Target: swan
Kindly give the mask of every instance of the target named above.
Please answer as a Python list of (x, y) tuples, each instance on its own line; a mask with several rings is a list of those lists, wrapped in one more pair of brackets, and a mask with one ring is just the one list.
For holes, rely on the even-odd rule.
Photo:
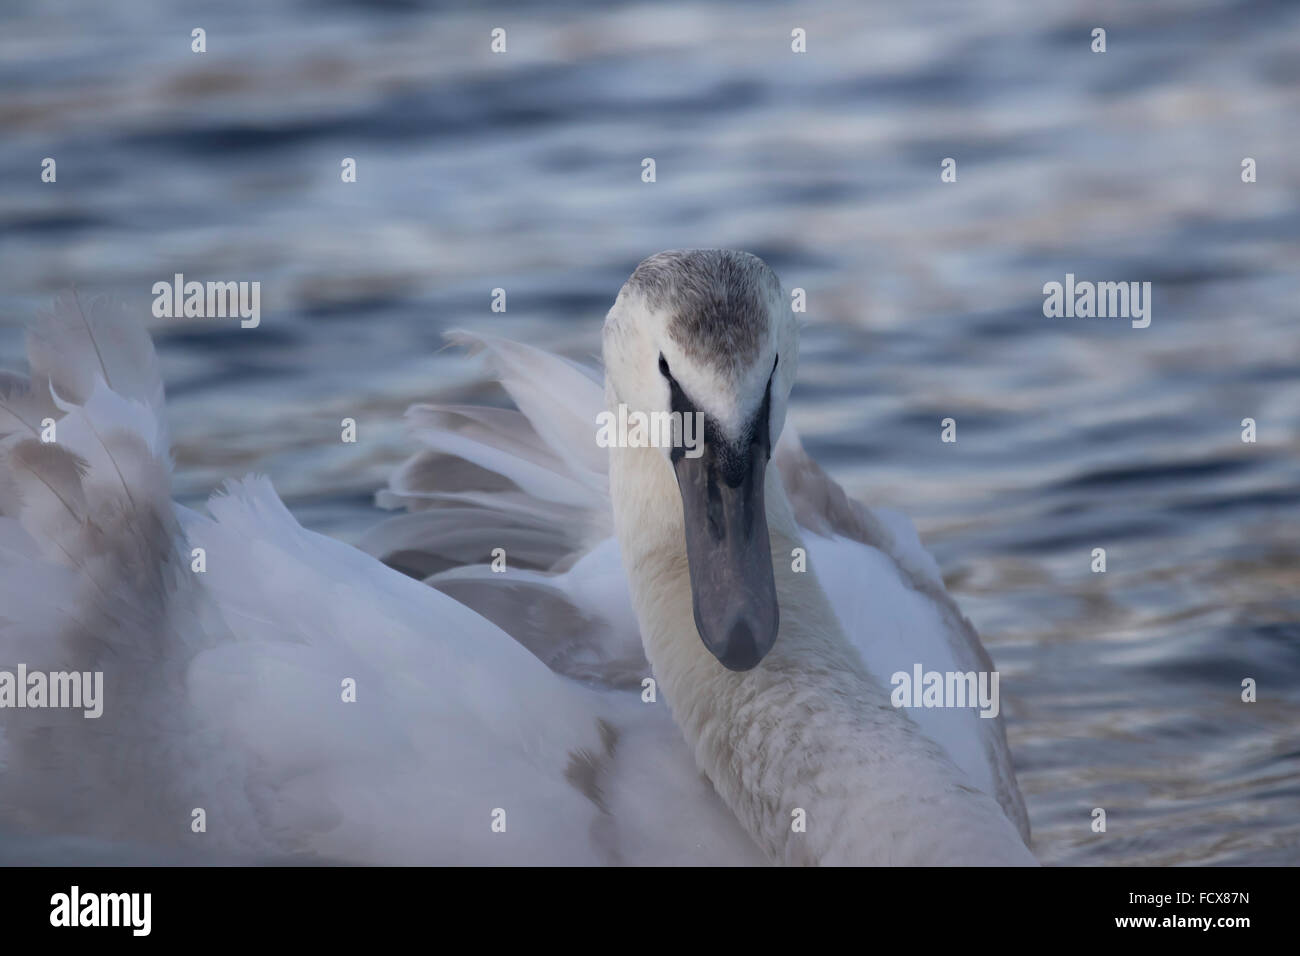
[[(354, 547), (301, 528), (263, 476), (227, 482), (201, 513), (172, 502), (162, 379), (145, 327), (109, 304), (62, 296), (28, 334), (29, 375), (0, 378), (0, 669), (103, 672), (103, 716), (92, 720), (71, 709), (8, 709), (0, 726), (0, 859), (41, 862), (52, 852), (130, 859), (498, 864), (1031, 864), (1028, 822), (999, 716), (984, 719), (970, 708), (897, 708), (890, 699), (890, 675), (922, 663), (928, 671), (991, 671), (992, 664), (904, 515), (854, 502), (807, 456), (784, 415), (797, 368), (797, 326), (770, 267), (747, 253), (688, 249), (644, 260), (620, 291), (603, 327), (605, 374), (495, 336), (455, 333), (452, 339), (480, 353), (518, 408), (416, 405), (407, 414), (417, 452), (395, 471), (377, 502), (397, 511)], [(701, 448), (596, 442), (600, 413), (622, 410), (702, 416)]]

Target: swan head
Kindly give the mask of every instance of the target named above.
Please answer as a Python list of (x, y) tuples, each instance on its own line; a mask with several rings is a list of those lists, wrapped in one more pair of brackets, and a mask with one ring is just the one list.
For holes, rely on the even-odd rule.
[(704, 646), (728, 669), (742, 671), (757, 666), (778, 637), (779, 615), (764, 498), (764, 480), (770, 454), (780, 434), (797, 365), (797, 327), (774, 272), (757, 256), (731, 250), (674, 250), (644, 259), (624, 285), (604, 325), (603, 346), (608, 388), (621, 409), (646, 415), (642, 421), (672, 421), (674, 441), (659, 443), (665, 459), (673, 469), (681, 498), (695, 625)]

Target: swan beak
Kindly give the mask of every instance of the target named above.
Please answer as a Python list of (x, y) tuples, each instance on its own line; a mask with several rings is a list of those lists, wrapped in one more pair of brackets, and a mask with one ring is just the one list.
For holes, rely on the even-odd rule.
[(706, 648), (730, 671), (746, 671), (755, 667), (773, 647), (778, 634), (779, 614), (764, 497), (764, 479), (769, 453), (767, 401), (749, 434), (759, 436), (739, 448), (717, 440), (704, 440), (702, 454), (694, 458), (675, 453), (673, 463), (683, 503), (686, 545), (696, 628)]

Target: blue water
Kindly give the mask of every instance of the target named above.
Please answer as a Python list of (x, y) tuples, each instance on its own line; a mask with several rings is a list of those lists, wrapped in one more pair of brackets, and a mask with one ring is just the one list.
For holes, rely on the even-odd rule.
[[(460, 355), (440, 349), (447, 328), (491, 330), (586, 358), (599, 352), (599, 325), (622, 280), (645, 254), (677, 246), (731, 246), (759, 253), (809, 302), (792, 417), (811, 451), (857, 496), (908, 510), (1003, 672), (1004, 708), (1041, 859), (1052, 864), (1289, 863), (1300, 861), (1300, 343), (1296, 325), (1300, 288), (1300, 4), (1278, 2), (1038, 2), (522, 4), (467, 11), (457, 4), (8, 0), (0, 19), (0, 366), (21, 367), (19, 325), (63, 287), (116, 295), (147, 315), (153, 282), (172, 278), (261, 281), (263, 325), (251, 331), (225, 320), (155, 321), (170, 400), (179, 498), (197, 504), (226, 476), (265, 471), (304, 523), (351, 540), (379, 517), (370, 497), (405, 451), (400, 412), (413, 400), (502, 400)], [(1152, 282), (1153, 322), (1043, 318), (1041, 286), (1069, 273), (1081, 279)], [(340, 418), (358, 419), (360, 444), (338, 442)], [(506, 28), (508, 53), (489, 53), (489, 31)], [(808, 31), (808, 54), (789, 52), (794, 26)], [(1089, 51), (1093, 26), (1108, 29), (1107, 53)], [(340, 182), (342, 157), (358, 160), (358, 183)], [(190, 52), (191, 28), (207, 29), (208, 53)], [(958, 420), (958, 442), (939, 442), (942, 418)], [(1258, 703), (1240, 702), (1242, 678), (1258, 680)], [(940, 183), (942, 158), (957, 159), (957, 182)], [(45, 156), (57, 159), (57, 183), (39, 181)], [(495, 287), (508, 290), (508, 312), (489, 311)], [(1091, 832), (1092, 808), (1107, 809), (1107, 833)], [(1245, 156), (1257, 160), (1258, 182), (1240, 181)], [(642, 158), (656, 159), (657, 182), (640, 181)], [(1107, 572), (1089, 571), (1095, 547), (1107, 549)], [(1240, 441), (1244, 417), (1256, 419), (1258, 442)]]

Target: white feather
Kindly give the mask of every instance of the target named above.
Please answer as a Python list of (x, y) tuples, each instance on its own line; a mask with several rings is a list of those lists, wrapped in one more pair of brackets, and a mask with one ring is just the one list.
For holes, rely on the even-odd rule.
[[(594, 374), (535, 349), (485, 337), (474, 339), (524, 415), (426, 408), (411, 415), (422, 452), (395, 475), (389, 503), (414, 509), (371, 537), (374, 551), (426, 553), (432, 588), (347, 545), (301, 529), (264, 478), (230, 482), (202, 514), (172, 504), (160, 382), (151, 347), (104, 308), (84, 312), (64, 302), (32, 332), (32, 367), (57, 400), (58, 452), (23, 454), (17, 430), (3, 445), (0, 470), (21, 506), (0, 516), (0, 666), (101, 668), (110, 697), (99, 721), (48, 711), (10, 712), (0, 743), (0, 829), (82, 839), (88, 859), (124, 846), (157, 858), (435, 863), (1031, 862), (1016, 831), (1024, 816), (999, 720), (971, 722), (969, 713), (911, 720), (880, 702), (886, 674), (916, 659), (935, 669), (966, 669), (986, 658), (905, 519), (852, 504), (789, 437), (768, 473), (775, 555), (806, 541), (817, 579), (779, 574), (783, 629), (770, 661), (742, 678), (704, 659), (690, 616), (679, 510), (662, 457), (616, 456), (614, 475), (591, 438), (604, 399)], [(482, 546), (499, 534), (525, 551), (529, 567), (494, 573)], [(811, 814), (807, 840), (787, 839), (794, 805)], [(196, 806), (208, 814), (205, 834), (190, 830)], [(548, 534), (560, 514), (570, 527)], [(206, 569), (191, 569), (201, 547)]]

